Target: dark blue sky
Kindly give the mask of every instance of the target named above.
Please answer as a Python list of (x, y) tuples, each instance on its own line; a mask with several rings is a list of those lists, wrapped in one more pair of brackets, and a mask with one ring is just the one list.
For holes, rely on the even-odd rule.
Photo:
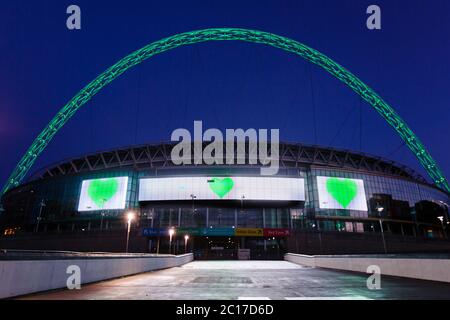
[[(54, 115), (73, 95), (101, 72), (127, 54), (155, 40), (181, 32), (212, 27), (239, 27), (263, 30), (292, 38), (321, 51), (354, 73), (392, 105), (420, 138), (448, 177), (450, 173), (449, 131), (450, 108), (450, 0), (418, 1), (313, 0), (303, 1), (91, 1), (15, 1), (0, 4), (0, 185), (4, 183), (17, 162), (37, 135)], [(423, 173), (417, 161), (394, 132), (368, 104), (361, 104), (355, 93), (321, 69), (285, 52), (260, 45), (235, 42), (215, 42), (179, 48), (152, 58), (121, 76), (80, 110), (55, 138), (37, 161), (32, 171), (59, 160), (89, 152), (133, 144), (169, 140), (171, 132), (178, 127), (192, 128), (194, 120), (203, 120), (205, 127), (234, 128), (280, 128), (281, 139), (353, 149), (388, 157), (406, 164)], [(365, 27), (366, 9), (369, 4), (378, 4), (382, 10), (382, 31), (370, 31)], [(80, 5), (82, 12), (82, 31), (66, 30), (66, 7), (71, 4)], [(315, 138), (313, 115), (314, 105), (317, 116)]]

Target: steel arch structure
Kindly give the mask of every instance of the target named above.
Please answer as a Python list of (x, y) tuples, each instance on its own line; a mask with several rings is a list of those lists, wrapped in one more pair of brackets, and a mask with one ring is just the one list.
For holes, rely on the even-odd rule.
[(415, 134), (394, 110), (376, 93), (353, 74), (331, 59), (316, 50), (294, 40), (281, 36), (262, 31), (234, 28), (213, 28), (177, 34), (149, 44), (125, 57), (102, 73), (74, 96), (56, 115), (38, 136), (21, 159), (10, 176), (2, 190), (2, 195), (11, 188), (19, 185), (37, 158), (56, 134), (72, 116), (98, 92), (127, 70), (155, 55), (181, 46), (210, 41), (225, 41), (230, 40), (257, 43), (275, 47), (295, 54), (321, 67), (351, 88), (373, 107), (398, 134), (417, 158), (436, 185), (450, 193), (450, 187), (441, 170)]

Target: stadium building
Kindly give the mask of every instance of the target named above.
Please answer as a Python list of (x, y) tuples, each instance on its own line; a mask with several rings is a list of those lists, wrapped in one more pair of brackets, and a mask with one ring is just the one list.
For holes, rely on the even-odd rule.
[[(407, 167), (379, 157), (343, 150), (299, 144), (280, 144), (280, 170), (276, 176), (260, 176), (260, 165), (174, 165), (170, 158), (173, 143), (131, 147), (101, 152), (67, 160), (39, 171), (26, 182), (8, 191), (2, 198), (3, 211), (0, 215), (0, 248), (90, 251), (173, 253), (193, 252), (196, 259), (280, 259), (285, 252), (313, 254), (422, 252), (441, 252), (450, 249), (447, 232), (449, 194), (430, 184), (420, 175)], [(129, 221), (127, 217), (130, 212), (134, 218)]]

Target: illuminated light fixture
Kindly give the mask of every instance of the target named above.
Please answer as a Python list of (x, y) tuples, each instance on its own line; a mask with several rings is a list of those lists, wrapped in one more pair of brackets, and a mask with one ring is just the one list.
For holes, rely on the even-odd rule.
[(174, 233), (175, 235), (175, 230), (172, 226), (169, 230), (169, 254), (173, 253), (172, 252), (172, 240)]
[(444, 216), (438, 216), (437, 218), (439, 219), (441, 224), (444, 238), (447, 239), (448, 235), (447, 237), (447, 234), (444, 223)]
[(135, 218), (135, 213), (131, 211), (130, 210), (127, 214), (127, 217), (128, 223), (132, 223), (130, 222), (133, 221)]
[(387, 254), (387, 249), (386, 242), (384, 234), (384, 230), (383, 225), (381, 212), (384, 210), (384, 206), (383, 208), (378, 202), (377, 205), (375, 209), (378, 211), (379, 219), (378, 218), (381, 233), (382, 237), (383, 246), (384, 250), (384, 253)]
[(185, 253), (187, 253), (187, 243), (189, 239), (189, 235), (186, 234), (184, 237), (185, 243)]
[(135, 218), (135, 213), (132, 211), (128, 211), (126, 216), (127, 218), (127, 230), (126, 247), (126, 253), (128, 253), (129, 243), (130, 233), (131, 227), (131, 223)]

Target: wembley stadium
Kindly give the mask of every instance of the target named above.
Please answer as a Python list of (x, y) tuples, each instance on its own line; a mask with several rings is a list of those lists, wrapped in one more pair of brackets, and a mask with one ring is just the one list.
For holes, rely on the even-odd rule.
[(293, 143), (280, 143), (280, 168), (276, 176), (260, 176), (260, 165), (174, 165), (171, 160), (172, 143), (163, 143), (129, 147), (90, 154), (63, 161), (38, 171), (25, 182), (7, 191), (2, 198), (3, 212), (0, 216), (0, 248), (17, 249), (161, 253), (175, 254), (193, 252), (196, 259), (281, 259), (285, 252), (312, 254), (392, 253), (399, 252), (441, 252), (450, 249), (447, 232), (449, 194), (428, 182), (419, 174), (406, 166), (375, 156), (344, 150)]

